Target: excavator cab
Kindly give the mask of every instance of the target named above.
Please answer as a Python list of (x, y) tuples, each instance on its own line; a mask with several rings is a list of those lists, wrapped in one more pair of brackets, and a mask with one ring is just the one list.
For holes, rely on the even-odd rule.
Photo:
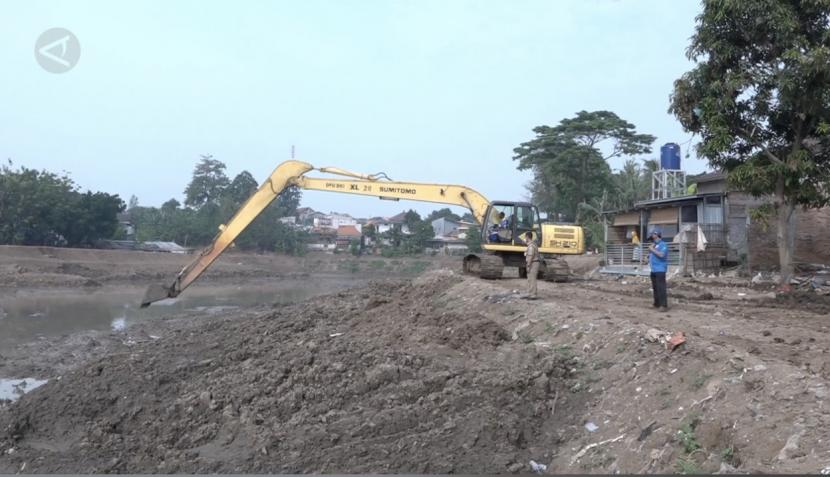
[(533, 232), (534, 239), (538, 241), (541, 228), (538, 210), (535, 206), (529, 203), (523, 203), (498, 201), (490, 204), (485, 215), (486, 221), (482, 229), (483, 240), (484, 244), (502, 245), (525, 246), (524, 234), (529, 231)]

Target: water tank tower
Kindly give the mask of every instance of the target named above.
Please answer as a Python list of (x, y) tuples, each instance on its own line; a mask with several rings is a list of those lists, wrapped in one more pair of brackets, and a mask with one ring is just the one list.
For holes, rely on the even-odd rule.
[(660, 168), (667, 170), (681, 170), (680, 146), (675, 143), (665, 143), (660, 150)]
[(677, 143), (667, 143), (660, 147), (660, 170), (653, 172), (652, 185), (652, 199), (664, 199), (674, 197), (682, 196), (687, 194), (685, 171), (681, 171), (680, 147)]

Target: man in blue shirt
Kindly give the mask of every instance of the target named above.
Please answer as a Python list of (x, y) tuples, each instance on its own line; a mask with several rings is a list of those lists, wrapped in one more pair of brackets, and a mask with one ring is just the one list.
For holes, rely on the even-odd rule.
[(668, 249), (667, 245), (662, 239), (662, 232), (659, 228), (655, 228), (651, 234), (652, 242), (649, 246), (649, 260), (651, 273), (650, 276), (652, 284), (654, 301), (653, 306), (661, 311), (667, 311), (667, 295), (666, 274), (668, 266)]

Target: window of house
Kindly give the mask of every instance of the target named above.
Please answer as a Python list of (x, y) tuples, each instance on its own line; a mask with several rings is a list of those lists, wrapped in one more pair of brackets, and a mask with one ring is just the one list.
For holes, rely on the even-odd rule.
[(683, 206), (681, 210), (681, 222), (686, 223), (698, 223), (698, 209), (697, 205), (689, 205), (687, 206)]
[(705, 197), (705, 204), (708, 205), (717, 205), (721, 204), (721, 196), (711, 196), (709, 197)]

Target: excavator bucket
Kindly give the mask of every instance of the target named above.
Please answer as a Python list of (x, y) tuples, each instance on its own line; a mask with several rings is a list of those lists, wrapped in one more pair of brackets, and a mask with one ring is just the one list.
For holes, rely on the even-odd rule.
[(148, 307), (151, 303), (172, 297), (171, 290), (163, 285), (157, 284), (149, 286), (143, 298), (140, 307), (144, 308)]

